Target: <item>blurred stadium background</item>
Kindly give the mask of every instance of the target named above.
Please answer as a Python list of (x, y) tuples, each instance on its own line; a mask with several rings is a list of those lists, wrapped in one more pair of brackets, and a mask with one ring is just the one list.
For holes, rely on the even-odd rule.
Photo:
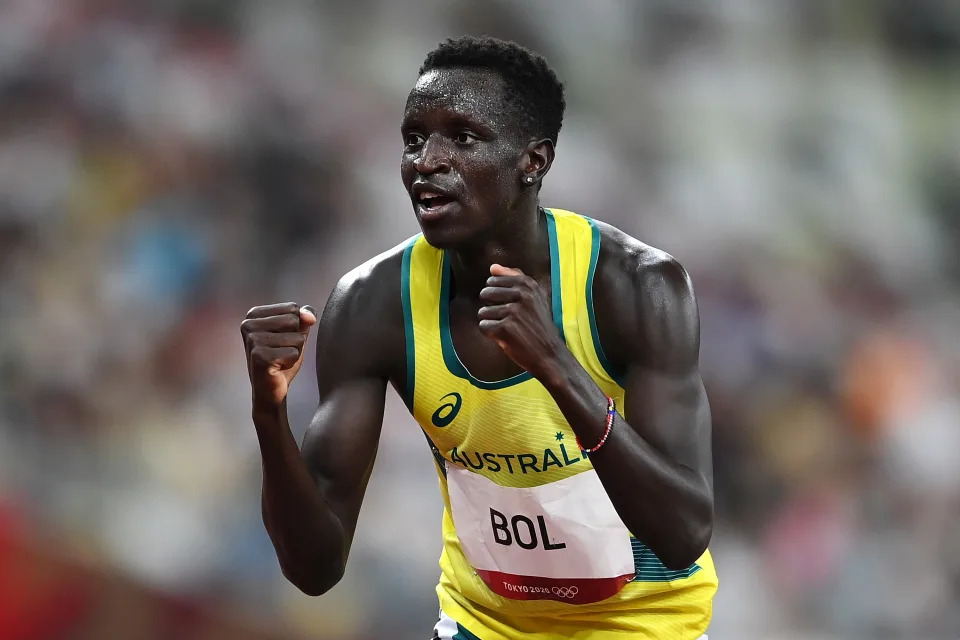
[[(676, 255), (691, 271), (701, 300), (703, 370), (713, 407), (718, 525), (712, 545), (721, 579), (711, 639), (960, 638), (960, 3), (950, 0), (627, 0), (555, 1), (272, 0), (260, 1), (2, 0), (0, 21), (0, 639), (318, 639), (427, 638), (435, 618), (440, 505), (431, 454), (392, 391), (378, 460), (344, 582), (321, 599), (306, 598), (283, 581), (259, 517), (259, 462), (238, 324), (251, 305), (291, 299), (321, 306), (341, 273), (417, 231), (398, 176), (400, 111), (424, 54), (448, 35), (488, 33), (517, 40), (547, 55), (568, 87), (569, 110), (542, 202), (600, 217)], [(315, 404), (312, 352), (292, 395), (291, 416), (299, 438)]]

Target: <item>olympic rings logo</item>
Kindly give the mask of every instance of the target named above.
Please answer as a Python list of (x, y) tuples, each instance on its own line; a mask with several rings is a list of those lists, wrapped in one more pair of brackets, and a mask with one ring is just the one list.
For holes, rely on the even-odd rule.
[(572, 598), (576, 596), (579, 590), (577, 586), (565, 586), (561, 587), (552, 587), (552, 593), (562, 598)]

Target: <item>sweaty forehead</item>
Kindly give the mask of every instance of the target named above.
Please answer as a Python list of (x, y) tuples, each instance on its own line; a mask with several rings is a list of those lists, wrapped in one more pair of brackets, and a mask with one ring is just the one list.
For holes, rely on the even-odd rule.
[(502, 119), (497, 117), (503, 114), (503, 101), (504, 81), (497, 73), (483, 69), (446, 68), (431, 70), (420, 76), (408, 97), (405, 112), (405, 119), (435, 109), (442, 109), (490, 122)]

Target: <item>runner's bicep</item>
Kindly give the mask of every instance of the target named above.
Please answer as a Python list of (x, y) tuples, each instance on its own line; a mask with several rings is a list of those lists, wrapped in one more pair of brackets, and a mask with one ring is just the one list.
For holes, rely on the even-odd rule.
[(304, 438), (302, 454), (321, 494), (331, 507), (352, 539), (360, 508), (376, 455), (383, 418), (386, 387), (386, 380), (373, 377), (360, 377), (343, 381), (328, 389), (324, 395)]
[(697, 366), (681, 372), (657, 370), (638, 365), (628, 368), (625, 384), (624, 414), (629, 425), (647, 442), (673, 463), (696, 472), (705, 479), (712, 479), (711, 432), (710, 410), (705, 389)]

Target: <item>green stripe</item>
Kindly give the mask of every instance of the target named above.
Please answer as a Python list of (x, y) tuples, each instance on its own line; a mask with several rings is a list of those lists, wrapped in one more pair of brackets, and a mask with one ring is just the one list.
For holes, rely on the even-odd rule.
[(623, 377), (616, 371), (607, 358), (600, 341), (595, 316), (593, 296), (593, 286), (600, 246), (600, 232), (594, 220), (583, 216), (591, 225), (592, 237), (590, 265), (587, 278), (586, 289), (586, 298), (590, 328), (597, 357), (606, 374), (621, 387), (625, 387)]
[(449, 294), (452, 269), (447, 255), (445, 252), (442, 259), (442, 274), (440, 291), (439, 314), (441, 345), (442, 355), (447, 369), (454, 375), (469, 382), (476, 387), (489, 390), (508, 387), (523, 382), (532, 378), (532, 374), (524, 372), (503, 380), (490, 382), (477, 379), (465, 368), (455, 350), (452, 339), (449, 323)]
[(549, 209), (545, 209), (549, 241), (551, 269), (552, 309), (553, 319), (561, 338), (565, 343), (565, 338), (563, 322), (562, 299), (561, 260), (559, 252), (558, 239), (554, 215)]
[(451, 640), (480, 640), (480, 638), (467, 630), (461, 625), (457, 622), (458, 633), (453, 636)]
[[(449, 321), (450, 285), (452, 270), (446, 251), (442, 259), (442, 271), (440, 291), (439, 314), (441, 349), (445, 365), (452, 374), (471, 383), (475, 387), (488, 390), (504, 388), (527, 381), (532, 378), (532, 373), (523, 372), (509, 378), (497, 381), (483, 381), (473, 376), (461, 362), (453, 344)], [(547, 219), (551, 265), (551, 293), (553, 321), (563, 339), (564, 336), (563, 325), (560, 259), (555, 221), (552, 213), (548, 213)]]
[(631, 582), (646, 582), (663, 583), (688, 578), (702, 569), (695, 563), (683, 570), (668, 570), (650, 549), (636, 538), (631, 538), (631, 543), (635, 566), (636, 577)]
[[(404, 321), (406, 357), (406, 387), (403, 399), (408, 409), (412, 414), (414, 410), (414, 400), (416, 361), (415, 342), (410, 295), (410, 275), (412, 251), (420, 235), (414, 237), (404, 249), (401, 268), (401, 296)], [(433, 456), (441, 472), (446, 476), (445, 462), (437, 448), (426, 432), (422, 430), (430, 448)]]
[(414, 237), (404, 249), (401, 268), (401, 295), (404, 323), (406, 351), (406, 386), (403, 400), (412, 415), (414, 409), (414, 399), (416, 359), (414, 331), (410, 293), (410, 275), (412, 251), (420, 235)]

